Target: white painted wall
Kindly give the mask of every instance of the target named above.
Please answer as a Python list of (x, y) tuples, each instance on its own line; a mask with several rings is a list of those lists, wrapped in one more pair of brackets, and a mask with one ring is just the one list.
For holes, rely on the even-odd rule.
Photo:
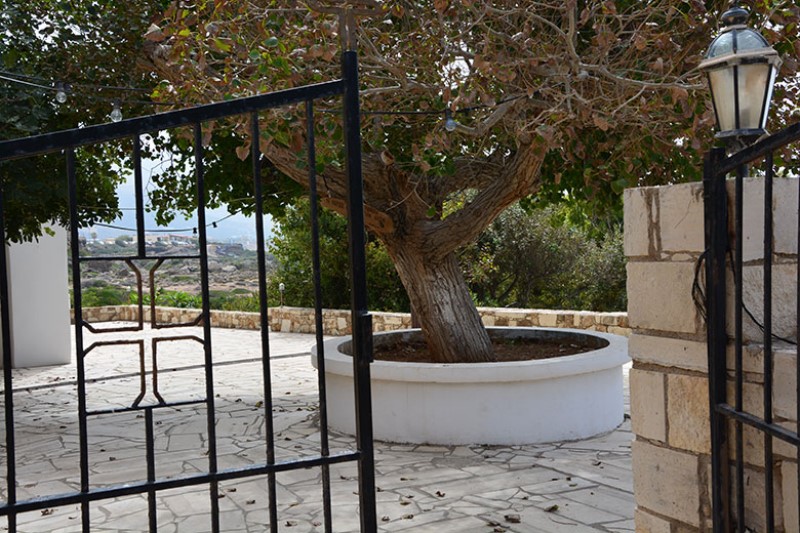
[[(627, 339), (621, 336), (572, 329), (508, 328), (515, 332), (598, 337), (608, 342), (608, 346), (579, 354), (546, 359), (509, 362), (448, 364), (374, 361), (371, 366), (373, 431), (375, 439), (389, 442), (445, 445), (464, 444), (516, 445), (584, 439), (613, 429), (624, 421), (624, 395), (622, 366), (630, 361), (627, 352)], [(324, 343), (329, 428), (353, 436), (356, 429), (352, 357), (343, 354), (342, 345), (350, 342), (350, 337), (337, 337)], [(401, 336), (402, 332), (374, 334), (375, 344), (382, 338)], [(318, 366), (315, 346), (311, 358), (312, 365)], [(499, 333), (505, 328), (492, 328)]]
[(71, 357), (70, 326), (67, 260), (67, 233), (64, 228), (54, 227), (55, 237), (45, 234), (36, 242), (6, 246), (9, 272), (10, 315), (12, 350), (12, 367), (19, 368), (70, 363)]

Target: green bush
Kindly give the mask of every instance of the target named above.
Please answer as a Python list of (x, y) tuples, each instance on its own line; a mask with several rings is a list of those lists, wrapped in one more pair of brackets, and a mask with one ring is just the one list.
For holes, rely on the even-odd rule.
[[(194, 295), (181, 291), (165, 290), (159, 287), (156, 291), (155, 304), (159, 306), (185, 308), (202, 308), (202, 299), (201, 295)], [(138, 294), (130, 291), (128, 303), (136, 305), (139, 301)], [(150, 292), (145, 292), (142, 296), (142, 301), (143, 305), (150, 305), (151, 301)]]
[[(81, 291), (82, 296), (81, 301), (83, 307), (94, 307), (116, 305), (123, 305), (128, 303), (128, 291), (122, 288), (100, 285), (102, 286), (88, 287)], [(71, 297), (71, 306), (74, 306), (74, 298)]]
[(214, 309), (230, 311), (259, 312), (259, 305), (258, 294), (244, 289), (234, 289), (230, 292), (222, 291), (213, 291), (210, 295), (210, 307)]
[[(279, 285), (284, 284), (284, 304), (299, 307), (314, 307), (314, 298), (310, 222), (310, 208), (307, 200), (302, 200), (292, 207), (287, 209), (285, 215), (277, 219), (279, 226), (269, 249), (277, 261), (277, 271), (270, 277), (268, 285), (270, 306), (278, 306), (281, 301)], [(319, 215), (320, 252), (321, 260), (320, 270), (322, 301), (323, 307), (340, 309), (349, 308), (350, 304), (349, 258), (346, 219), (322, 208)], [(367, 234), (366, 256), (367, 282), (370, 309), (382, 311), (409, 311), (409, 303), (405, 290), (384, 247)]]
[(551, 207), (527, 212), (517, 205), (504, 212), (473, 244), (459, 251), (459, 258), (469, 286), (478, 305), (504, 307), (592, 310), (599, 311), (617, 311), (626, 309), (625, 266), (621, 229), (615, 228), (602, 232), (582, 225), (573, 225), (560, 209)]

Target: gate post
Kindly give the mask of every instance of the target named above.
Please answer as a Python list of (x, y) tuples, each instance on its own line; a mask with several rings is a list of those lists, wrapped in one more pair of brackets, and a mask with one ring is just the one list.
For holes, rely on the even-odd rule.
[(718, 405), (727, 403), (727, 377), (726, 358), (727, 342), (726, 319), (726, 255), (728, 247), (728, 203), (724, 175), (717, 175), (718, 163), (726, 156), (723, 148), (714, 148), (706, 155), (704, 163), (704, 216), (705, 220), (707, 341), (711, 438), (711, 467), (712, 481), (711, 486), (713, 529), (714, 533), (724, 533), (729, 531), (728, 524), (729, 479), (728, 470), (728, 441), (726, 419), (717, 409)]
[(358, 60), (356, 51), (348, 50), (342, 54), (342, 76), (345, 84), (343, 102), (344, 106), (344, 132), (346, 155), (346, 170), (348, 174), (347, 208), (351, 282), (352, 342), (353, 352), (357, 448), (360, 454), (359, 467), (359, 490), (361, 529), (362, 533), (377, 532), (376, 496), (371, 398), (370, 367), (372, 360), (372, 324), (367, 302), (364, 211), (363, 206), (363, 181), (362, 177), (358, 71)]

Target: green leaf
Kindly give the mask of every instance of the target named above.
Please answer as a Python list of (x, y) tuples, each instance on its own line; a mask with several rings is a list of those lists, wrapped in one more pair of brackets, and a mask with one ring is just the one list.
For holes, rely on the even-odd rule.
[(232, 48), (231, 49), (231, 45), (216, 37), (213, 41), (215, 46), (220, 50), (224, 52), (230, 52)]
[(621, 194), (628, 185), (627, 178), (621, 178), (611, 182), (611, 187), (613, 191), (617, 194)]
[(279, 42), (278, 38), (273, 36), (264, 41), (264, 46), (270, 47), (274, 47), (278, 46)]

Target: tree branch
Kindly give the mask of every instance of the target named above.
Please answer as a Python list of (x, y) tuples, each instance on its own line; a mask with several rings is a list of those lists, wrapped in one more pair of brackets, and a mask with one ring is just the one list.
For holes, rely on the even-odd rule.
[(419, 223), (423, 245), (430, 250), (435, 250), (436, 256), (443, 257), (463, 245), (472, 241), (506, 208), (518, 199), (535, 192), (540, 183), (540, 169), (547, 151), (543, 141), (520, 146), (516, 153), (500, 175), (487, 187), (478, 193), (476, 197), (461, 209), (441, 221), (428, 221)]

